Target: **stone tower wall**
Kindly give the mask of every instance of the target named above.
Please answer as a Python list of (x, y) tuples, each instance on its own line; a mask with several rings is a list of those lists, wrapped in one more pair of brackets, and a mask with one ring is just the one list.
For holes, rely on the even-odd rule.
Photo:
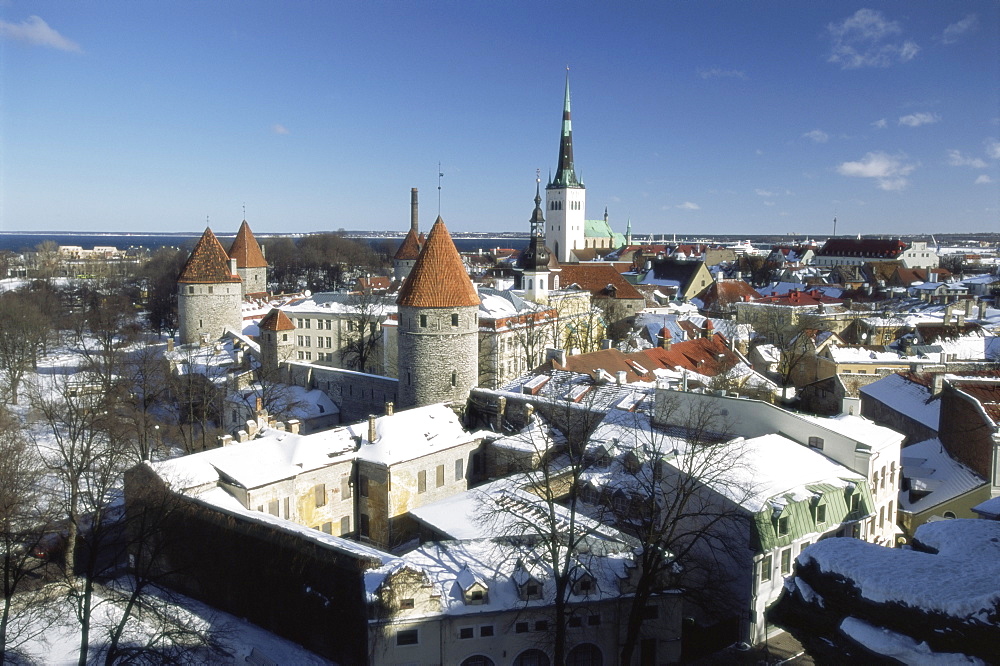
[(294, 359), (294, 348), (295, 330), (287, 330), (277, 331), (269, 330), (261, 332), (260, 343), (261, 362), (263, 371), (272, 377), (278, 372), (280, 363)]
[[(465, 401), (478, 380), (478, 307), (420, 308), (401, 306), (399, 310), (398, 355), (399, 402), (401, 407), (421, 406), (438, 402)], [(453, 325), (452, 316), (458, 314), (457, 326)]]
[(261, 267), (257, 268), (238, 268), (237, 272), (243, 281), (242, 295), (244, 296), (249, 293), (261, 293), (267, 291), (266, 273), (267, 271), (266, 267)]
[(241, 310), (242, 286), (238, 283), (206, 284), (192, 284), (180, 283), (179, 287), (178, 300), (178, 314), (181, 344), (197, 343), (202, 334), (206, 332), (211, 340), (221, 337), (227, 326), (237, 331), (242, 331), (242, 314)]

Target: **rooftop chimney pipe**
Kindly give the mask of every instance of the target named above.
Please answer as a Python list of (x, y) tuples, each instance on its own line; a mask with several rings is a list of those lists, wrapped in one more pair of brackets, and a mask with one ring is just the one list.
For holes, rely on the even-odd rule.
[(414, 234), (418, 234), (418, 188), (411, 188), (411, 214), (410, 227)]

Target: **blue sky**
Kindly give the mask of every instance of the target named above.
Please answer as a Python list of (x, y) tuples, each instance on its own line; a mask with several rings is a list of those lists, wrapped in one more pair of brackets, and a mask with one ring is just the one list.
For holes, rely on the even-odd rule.
[(4, 0), (0, 2), (0, 230), (201, 231), (207, 218), (214, 230), (231, 234), (245, 214), (255, 232), (302, 232), (345, 229), (406, 229), (411, 186), (420, 189), (422, 229), (437, 216), (438, 161), (443, 176), (441, 214), (453, 231), (528, 230), (536, 171), (545, 179), (556, 163), (565, 67), (570, 66), (576, 167), (587, 187), (587, 218), (600, 218), (605, 208), (618, 231), (631, 219), (635, 232), (678, 235), (776, 233), (829, 236), (836, 215), (838, 234), (1000, 230), (1000, 4), (990, 1), (822, 2), (182, 2), (30, 2)]

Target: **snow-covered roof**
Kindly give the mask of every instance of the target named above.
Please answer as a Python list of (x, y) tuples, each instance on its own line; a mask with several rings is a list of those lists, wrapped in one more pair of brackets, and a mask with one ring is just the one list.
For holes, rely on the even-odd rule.
[(930, 388), (901, 374), (893, 373), (877, 381), (860, 388), (861, 394), (874, 399), (905, 416), (935, 431), (938, 429), (940, 416), (940, 402)]
[(902, 475), (909, 479), (911, 490), (929, 492), (929, 494), (911, 502), (909, 493), (904, 491), (899, 494), (899, 509), (913, 513), (923, 512), (983, 485), (985, 481), (964, 465), (952, 459), (944, 448), (939, 439), (933, 438), (906, 447), (901, 450)]
[(914, 539), (937, 553), (890, 548), (855, 539), (827, 539), (815, 543), (799, 555), (798, 562), (805, 564), (814, 562), (822, 571), (842, 575), (852, 582), (863, 598), (878, 603), (893, 602), (935, 613), (982, 622), (993, 622), (1000, 597), (1000, 522), (975, 519), (957, 519), (931, 522), (918, 526)]
[[(324, 391), (317, 389), (310, 390), (296, 385), (273, 385), (267, 390), (271, 411), (285, 415), (285, 417), (298, 419), (303, 421), (332, 414), (338, 414), (340, 410)], [(238, 393), (231, 393), (226, 397), (227, 401), (239, 404), (253, 405), (254, 396), (264, 395), (265, 391), (257, 384)]]
[[(392, 574), (405, 568), (423, 574), (440, 599), (443, 614), (454, 615), (486, 614), (527, 607), (552, 605), (555, 593), (551, 567), (542, 552), (543, 548), (485, 539), (481, 540), (445, 541), (427, 544), (377, 569), (365, 572), (365, 582), (370, 600)], [(632, 557), (628, 550), (603, 547), (572, 555), (575, 566), (585, 570), (595, 578), (595, 584), (587, 596), (570, 595), (570, 601), (594, 601), (620, 597), (620, 584), (627, 576)], [(521, 600), (515, 579), (519, 561), (531, 563), (533, 576), (541, 583), (540, 599)], [(460, 580), (468, 577), (463, 571), (474, 572), (489, 590), (488, 600), (481, 604), (467, 604)], [(420, 617), (420, 611), (407, 614), (407, 618)]]
[[(732, 449), (732, 456), (726, 456), (734, 462), (727, 475), (718, 475), (715, 469), (707, 483), (717, 492), (740, 504), (749, 511), (756, 513), (768, 507), (811, 498), (815, 493), (804, 486), (822, 483), (842, 488), (865, 480), (863, 476), (834, 461), (815, 450), (800, 444), (779, 434), (770, 434), (746, 440), (739, 438), (721, 445)], [(676, 461), (666, 461), (684, 470), (685, 465), (684, 456), (696, 454), (681, 453)]]
[(192, 488), (217, 481), (222, 477), (245, 488), (255, 488), (288, 478), (341, 461), (353, 453), (355, 442), (349, 429), (339, 428), (303, 435), (267, 428), (259, 438), (152, 464), (154, 470), (177, 490)]
[(438, 403), (397, 412), (377, 418), (375, 423), (376, 437), (374, 442), (368, 441), (368, 422), (357, 424), (347, 427), (351, 434), (362, 438), (362, 444), (356, 455), (360, 459), (390, 465), (410, 460), (481, 439), (483, 435), (466, 431), (454, 411), (442, 403)]

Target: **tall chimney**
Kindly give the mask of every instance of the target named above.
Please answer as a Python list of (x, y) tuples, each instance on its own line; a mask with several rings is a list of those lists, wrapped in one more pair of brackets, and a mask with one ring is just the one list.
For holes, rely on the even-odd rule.
[(368, 439), (369, 443), (374, 443), (377, 435), (376, 430), (376, 415), (369, 415), (368, 420)]
[(414, 234), (419, 234), (418, 217), (418, 188), (411, 188), (411, 214), (410, 227)]
[(392, 416), (394, 413), (394, 403), (391, 401), (387, 401), (385, 404), (385, 412), (387, 416)]

